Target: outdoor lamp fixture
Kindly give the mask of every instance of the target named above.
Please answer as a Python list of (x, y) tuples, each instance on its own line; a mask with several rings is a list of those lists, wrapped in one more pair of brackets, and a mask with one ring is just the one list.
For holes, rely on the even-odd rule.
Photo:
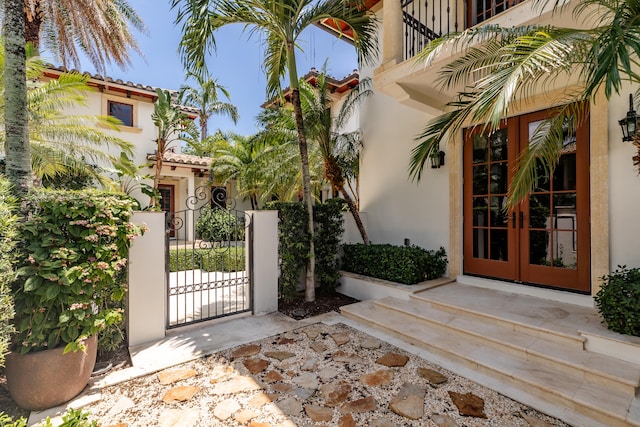
[(438, 147), (433, 150), (430, 156), (431, 168), (433, 169), (437, 169), (444, 165), (445, 163), (445, 152), (440, 150), (438, 145)]
[(638, 129), (638, 124), (640, 117), (634, 109), (633, 102), (633, 97), (631, 93), (629, 96), (629, 110), (626, 115), (627, 116), (619, 121), (623, 134), (623, 142), (628, 142), (633, 140), (636, 133)]

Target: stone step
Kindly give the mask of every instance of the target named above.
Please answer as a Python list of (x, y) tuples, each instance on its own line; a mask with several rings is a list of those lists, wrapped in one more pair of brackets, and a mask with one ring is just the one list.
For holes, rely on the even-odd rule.
[(400, 312), (425, 325), (445, 332), (458, 334), (462, 339), (472, 339), (524, 360), (530, 360), (553, 366), (562, 371), (566, 371), (595, 383), (602, 384), (619, 390), (633, 396), (640, 385), (640, 365), (589, 352), (569, 341), (563, 342), (547, 339), (549, 334), (534, 335), (522, 332), (508, 323), (497, 322), (490, 318), (480, 320), (472, 316), (467, 316), (446, 311), (420, 302), (400, 300), (392, 298), (386, 298), (374, 301), (374, 303), (392, 311)]
[(341, 312), (345, 317), (393, 335), (407, 342), (425, 349), (454, 365), (463, 366), (477, 374), (492, 378), (505, 386), (495, 390), (546, 413), (560, 418), (574, 425), (585, 426), (640, 426), (640, 414), (636, 411), (630, 411), (633, 402), (637, 403), (637, 399), (628, 393), (590, 380), (583, 375), (577, 375), (569, 370), (535, 359), (519, 358), (512, 354), (484, 344), (479, 338), (462, 339), (453, 329), (425, 327), (425, 323), (416, 319), (414, 315), (391, 309), (371, 301), (366, 301), (342, 307)]

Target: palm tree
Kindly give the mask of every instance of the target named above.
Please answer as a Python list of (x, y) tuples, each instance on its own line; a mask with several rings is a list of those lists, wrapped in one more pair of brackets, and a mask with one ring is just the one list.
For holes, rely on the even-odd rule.
[(26, 74), (26, 62), (24, 22), (24, 0), (5, 0), (4, 5), (5, 21), (3, 27), (5, 42), (5, 54), (4, 73), (5, 81), (4, 104), (5, 139), (6, 171), (7, 177), (13, 185), (14, 191), (20, 195), (26, 193), (32, 184), (30, 150), (28, 135), (28, 116)]
[[(563, 128), (571, 129), (586, 117), (586, 106), (602, 87), (608, 100), (615, 93), (619, 93), (623, 81), (640, 82), (636, 67), (640, 56), (640, 3), (632, 0), (609, 2), (602, 0), (579, 0), (573, 11), (576, 22), (594, 22), (598, 24), (591, 29), (532, 26), (505, 28), (494, 25), (473, 28), (461, 33), (448, 35), (429, 44), (419, 56), (419, 60), (428, 64), (447, 47), (462, 55), (441, 69), (439, 80), (444, 88), (465, 87), (456, 100), (447, 103), (448, 111), (430, 121), (417, 139), (421, 142), (413, 149), (409, 173), (415, 180), (419, 180), (425, 164), (440, 143), (455, 136), (468, 121), (483, 123), (488, 131), (495, 130), (506, 116), (515, 101), (570, 75), (577, 75), (583, 86), (580, 90), (566, 89), (561, 107), (539, 127), (532, 137), (528, 149), (519, 159), (517, 172), (509, 190), (509, 208), (524, 199), (537, 180), (540, 164), (545, 174), (551, 174), (559, 159)], [(555, 9), (565, 6), (565, 2), (559, 1), (554, 4)]]
[(194, 138), (197, 136), (197, 130), (193, 121), (185, 114), (180, 109), (177, 105), (173, 104), (171, 95), (168, 90), (157, 89), (157, 100), (154, 106), (154, 110), (151, 117), (153, 122), (157, 129), (156, 147), (155, 154), (155, 170), (153, 186), (154, 194), (151, 198), (149, 208), (157, 208), (157, 195), (162, 167), (165, 153), (175, 143), (184, 139), (186, 134)]
[(220, 149), (224, 149), (229, 146), (228, 135), (224, 134), (221, 130), (217, 130), (213, 135), (209, 135), (205, 138), (188, 139), (184, 139), (185, 145), (181, 151), (185, 154), (193, 155), (201, 157), (214, 157), (216, 151)]
[(273, 98), (281, 92), (281, 78), (288, 74), (297, 129), (302, 173), (303, 196), (308, 216), (307, 226), (311, 242), (306, 274), (305, 301), (315, 301), (313, 226), (313, 204), (310, 179), (308, 150), (300, 101), (296, 55), (297, 40), (305, 29), (323, 20), (335, 23), (337, 28), (349, 28), (360, 60), (370, 63), (377, 51), (375, 19), (366, 11), (362, 1), (347, 2), (332, 0), (250, 0), (240, 2), (233, 0), (172, 0), (172, 7), (179, 7), (176, 23), (182, 23), (181, 53), (184, 65), (188, 70), (199, 72), (205, 69), (205, 56), (215, 45), (214, 31), (228, 24), (244, 24), (246, 28), (264, 35), (266, 47), (264, 68), (267, 76), (267, 98)]
[(318, 145), (324, 166), (324, 175), (334, 190), (340, 193), (346, 202), (355, 221), (364, 243), (369, 244), (369, 239), (359, 214), (358, 207), (346, 187), (345, 166), (349, 164), (352, 168), (354, 161), (359, 162), (358, 152), (362, 144), (359, 131), (355, 131), (344, 133), (339, 132), (351, 116), (357, 103), (364, 98), (372, 94), (370, 79), (365, 79), (352, 89), (343, 103), (338, 114), (334, 117), (331, 110), (331, 102), (326, 73), (322, 72), (318, 77), (315, 87), (311, 87), (308, 83), (303, 82), (301, 93), (309, 138)]
[(188, 77), (195, 79), (197, 86), (195, 87), (184, 85), (180, 87), (178, 99), (181, 104), (196, 108), (198, 112), (201, 142), (208, 138), (208, 121), (211, 116), (215, 114), (220, 114), (227, 115), (236, 124), (239, 117), (237, 108), (232, 104), (219, 101), (218, 92), (220, 92), (228, 99), (230, 99), (229, 93), (225, 87), (219, 84), (208, 74), (204, 76), (189, 73)]
[(73, 64), (77, 69), (80, 65), (79, 49), (91, 62), (99, 73), (105, 73), (105, 64), (114, 63), (124, 69), (130, 64), (129, 55), (130, 50), (143, 54), (130, 30), (130, 26), (143, 33), (147, 30), (141, 18), (126, 0), (23, 0), (25, 36), (27, 41), (39, 48), (40, 44), (58, 56), (63, 65)]

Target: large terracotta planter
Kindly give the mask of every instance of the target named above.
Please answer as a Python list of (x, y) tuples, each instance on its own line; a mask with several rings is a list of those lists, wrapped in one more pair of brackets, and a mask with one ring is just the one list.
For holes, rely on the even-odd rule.
[(87, 349), (86, 353), (80, 351), (63, 354), (63, 347), (21, 355), (16, 353), (8, 353), (5, 362), (5, 370), (9, 392), (16, 403), (21, 407), (28, 410), (41, 410), (54, 407), (70, 400), (81, 392), (87, 384), (95, 364), (97, 349), (97, 338), (94, 334), (86, 343)]

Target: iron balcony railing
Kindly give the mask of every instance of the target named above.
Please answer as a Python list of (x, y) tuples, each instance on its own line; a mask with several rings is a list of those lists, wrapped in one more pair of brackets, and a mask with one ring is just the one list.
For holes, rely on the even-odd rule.
[(403, 13), (404, 49), (404, 60), (410, 59), (422, 50), (427, 43), (438, 38), (443, 35), (476, 25), (520, 3), (525, 0), (414, 0), (400, 0)]

